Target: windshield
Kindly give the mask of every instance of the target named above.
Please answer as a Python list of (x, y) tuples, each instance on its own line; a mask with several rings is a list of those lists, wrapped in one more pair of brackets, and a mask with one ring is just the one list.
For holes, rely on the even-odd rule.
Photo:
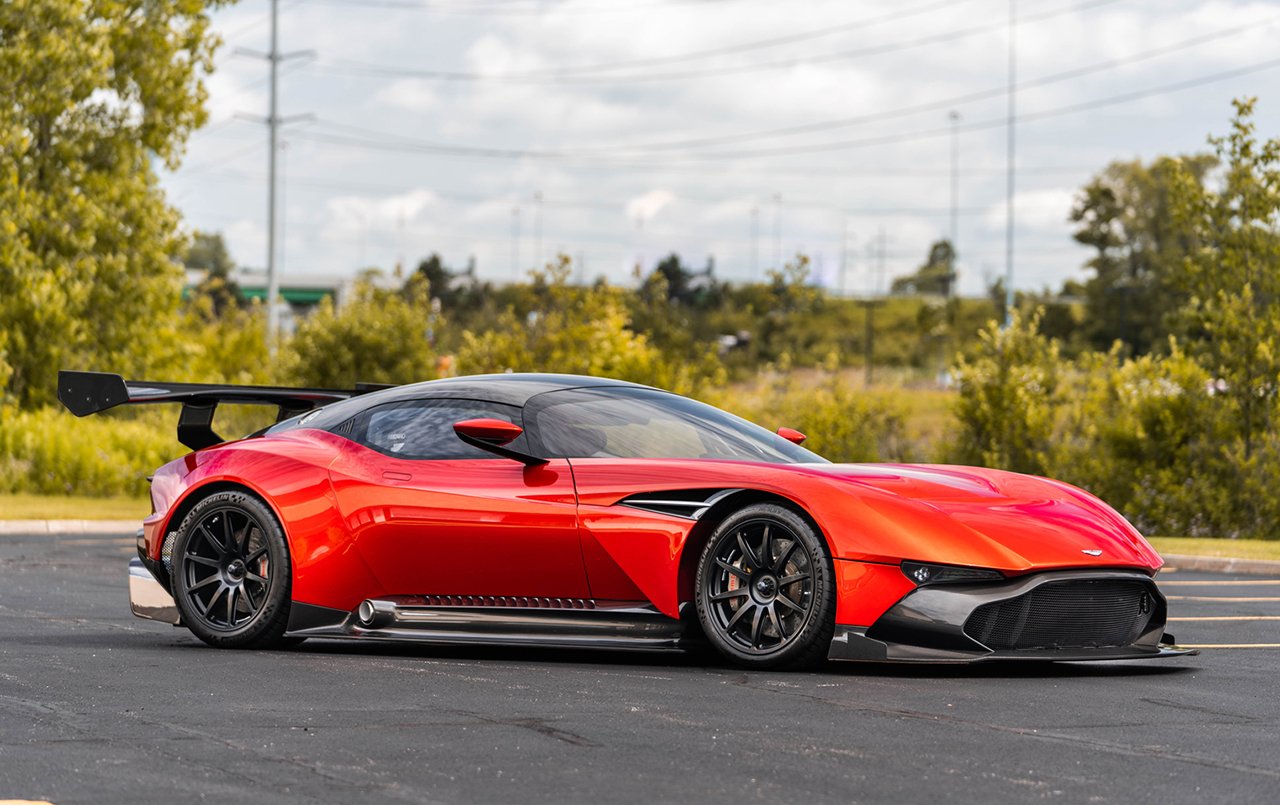
[(670, 393), (640, 388), (611, 388), (556, 391), (537, 396), (525, 409), (526, 427), (544, 455), (571, 458), (605, 457), (628, 458), (687, 458), (720, 459), (773, 463), (827, 463), (825, 459), (765, 429), (713, 407)]

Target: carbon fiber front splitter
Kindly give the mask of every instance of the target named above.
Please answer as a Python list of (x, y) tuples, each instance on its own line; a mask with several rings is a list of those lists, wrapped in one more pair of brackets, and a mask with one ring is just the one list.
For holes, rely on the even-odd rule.
[[(1042, 661), (1083, 661), (1151, 659), (1198, 654), (1197, 650), (1180, 648), (1164, 632), (1168, 605), (1152, 579), (1141, 572), (1125, 570), (1069, 570), (1032, 574), (996, 583), (939, 584), (922, 586), (909, 593), (870, 626), (837, 625), (828, 655), (833, 660), (888, 662), (963, 663), (997, 660)], [(966, 628), (978, 608), (1028, 599), (1031, 594), (1047, 585), (1120, 582), (1144, 590), (1148, 608), (1138, 613), (1129, 636), (1116, 642), (1077, 640), (1072, 610), (1053, 613), (1062, 626), (1061, 639), (1052, 634), (1040, 644), (986, 645)], [(1087, 621), (1090, 614), (1081, 612), (1080, 618)]]

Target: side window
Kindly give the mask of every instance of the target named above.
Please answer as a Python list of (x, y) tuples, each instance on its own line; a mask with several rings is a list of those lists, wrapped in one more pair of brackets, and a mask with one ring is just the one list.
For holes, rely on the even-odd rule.
[(485, 459), (497, 456), (466, 444), (457, 437), (452, 427), (457, 421), (479, 418), (492, 418), (520, 424), (519, 408), (484, 401), (436, 399), (391, 403), (370, 409), (357, 419), (352, 438), (361, 444), (388, 455), (409, 459)]

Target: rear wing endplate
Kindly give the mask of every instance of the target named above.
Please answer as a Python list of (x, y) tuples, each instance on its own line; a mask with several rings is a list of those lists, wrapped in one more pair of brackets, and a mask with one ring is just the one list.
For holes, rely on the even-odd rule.
[(277, 422), (330, 403), (391, 386), (372, 384), (359, 384), (350, 390), (216, 384), (172, 383), (153, 381), (126, 381), (119, 374), (61, 370), (58, 377), (58, 400), (78, 418), (126, 404), (181, 403), (182, 408), (177, 429), (179, 442), (195, 451), (225, 441), (212, 430), (213, 415), (219, 403), (276, 405), (279, 410)]

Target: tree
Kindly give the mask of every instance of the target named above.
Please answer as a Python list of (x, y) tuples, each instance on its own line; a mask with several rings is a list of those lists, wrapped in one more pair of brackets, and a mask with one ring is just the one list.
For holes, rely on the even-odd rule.
[(725, 288), (714, 278), (714, 259), (710, 257), (704, 270), (696, 272), (684, 265), (679, 255), (672, 253), (658, 263), (641, 285), (641, 297), (652, 297), (660, 289), (665, 300), (698, 309), (714, 307), (722, 302)]
[(339, 310), (327, 296), (313, 313), (302, 321), (288, 344), (287, 376), (303, 385), (346, 388), (358, 382), (406, 384), (433, 379), (437, 376), (437, 356), (430, 342), (429, 328), (443, 325), (442, 321), (432, 320), (425, 287), (420, 285), (410, 299), (395, 291), (383, 290), (363, 280), (357, 287), (354, 299)]
[(1186, 300), (1176, 320), (1189, 352), (1212, 376), (1220, 411), (1229, 415), (1234, 430), (1222, 448), (1222, 457), (1231, 469), (1222, 482), (1239, 493), (1242, 532), (1259, 533), (1270, 528), (1280, 509), (1274, 501), (1274, 485), (1280, 475), (1280, 273), (1280, 139), (1258, 141), (1253, 120), (1255, 99), (1236, 100), (1230, 134), (1210, 139), (1226, 171), (1220, 189), (1207, 189), (1191, 166), (1180, 166), (1175, 175), (1173, 214), (1178, 224), (1189, 229), (1189, 248), (1176, 273), (1175, 284)]
[(1008, 328), (993, 321), (980, 333), (980, 345), (972, 354), (960, 357), (955, 371), (960, 393), (954, 408), (960, 427), (948, 458), (957, 463), (972, 464), (1040, 475), (1049, 474), (1055, 441), (1055, 418), (1061, 402), (1061, 366), (1057, 343), (1039, 334), (1039, 310), (1027, 321), (1015, 312)]
[(1082, 189), (1069, 218), (1078, 225), (1074, 240), (1097, 251), (1085, 266), (1094, 273), (1084, 287), (1087, 311), (1085, 322), (1087, 340), (1095, 349), (1108, 350), (1114, 341), (1121, 341), (1129, 352), (1142, 354), (1164, 343), (1170, 327), (1169, 318), (1182, 301), (1171, 281), (1181, 261), (1195, 246), (1195, 234), (1172, 213), (1174, 185), (1184, 177), (1203, 189), (1206, 177), (1217, 161), (1211, 154), (1185, 157), (1159, 157), (1147, 166), (1140, 161), (1114, 162)]
[(100, 367), (141, 373), (161, 351), (155, 340), (157, 325), (175, 317), (182, 276), (173, 258), (181, 252), (177, 216), (158, 187), (153, 161), (176, 168), (187, 136), (205, 120), (202, 75), (210, 69), (215, 40), (208, 35), (207, 9), (221, 0), (150, 0), (146, 3), (97, 0), (10, 0), (0, 5), (0, 189), (0, 327), (10, 367), (5, 391), (25, 406), (52, 399), (58, 367)]
[(205, 233), (196, 231), (186, 252), (183, 264), (188, 270), (203, 270), (206, 274), (195, 290), (197, 295), (208, 298), (212, 315), (220, 318), (236, 308), (244, 301), (238, 285), (231, 276), (235, 267), (220, 233)]
[(953, 245), (946, 239), (932, 243), (926, 261), (914, 274), (894, 278), (890, 293), (897, 295), (930, 294), (949, 296), (956, 277), (955, 265), (956, 255)]
[(709, 376), (721, 379), (718, 364), (708, 347), (679, 361), (670, 360), (643, 335), (632, 330), (622, 290), (605, 285), (583, 288), (568, 285), (572, 262), (567, 255), (561, 255), (542, 270), (532, 272), (532, 293), (537, 306), (522, 317), (509, 307), (483, 332), (466, 332), (458, 359), (461, 373), (516, 371), (539, 371), (604, 376), (648, 384), (683, 393), (695, 391)]

